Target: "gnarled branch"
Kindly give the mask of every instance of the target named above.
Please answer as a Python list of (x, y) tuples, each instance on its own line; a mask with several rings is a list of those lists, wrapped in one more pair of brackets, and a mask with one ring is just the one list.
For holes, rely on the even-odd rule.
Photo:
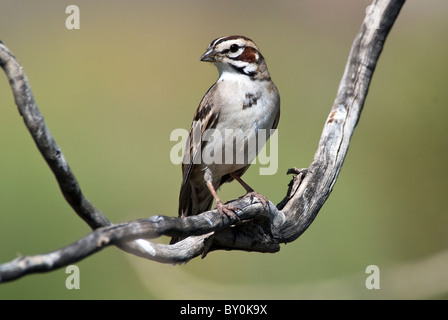
[[(354, 41), (335, 101), (326, 120), (316, 153), (310, 167), (305, 170), (291, 169), (290, 173), (296, 174), (290, 184), (286, 197), (276, 206), (270, 202), (266, 208), (256, 199), (242, 198), (230, 202), (232, 207), (240, 208), (236, 213), (239, 219), (225, 216), (214, 210), (195, 216), (180, 218), (157, 216), (114, 225), (85, 198), (59, 147), (54, 140), (36, 105), (25, 73), (7, 47), (0, 43), (0, 64), (8, 78), (20, 113), (40, 152), (49, 165), (57, 180), (64, 197), (78, 215), (93, 229), (91, 233), (74, 243), (51, 253), (18, 258), (8, 263), (0, 265), (0, 282), (9, 281), (30, 273), (49, 271), (78, 261), (110, 245), (115, 245), (128, 252), (155, 261), (167, 263), (185, 262), (210, 251), (222, 249), (267, 252), (277, 252), (280, 248), (280, 244), (294, 241), (308, 228), (329, 196), (336, 181), (347, 153), (350, 140), (361, 113), (373, 73), (386, 38), (405, 0), (374, 0), (374, 10), (369, 11)], [(157, 238), (163, 235), (187, 237), (174, 245), (155, 244), (143, 239)]]

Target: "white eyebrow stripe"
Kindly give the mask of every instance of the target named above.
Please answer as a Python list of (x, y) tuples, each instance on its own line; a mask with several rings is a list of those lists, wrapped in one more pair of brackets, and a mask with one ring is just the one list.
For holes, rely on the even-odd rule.
[(214, 47), (216, 44), (217, 43), (223, 39), (227, 37), (222, 37), (217, 39), (216, 39), (209, 45), (212, 47)]

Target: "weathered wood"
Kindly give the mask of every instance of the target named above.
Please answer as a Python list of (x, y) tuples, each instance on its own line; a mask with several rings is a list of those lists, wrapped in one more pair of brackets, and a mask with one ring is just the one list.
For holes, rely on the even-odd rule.
[(288, 195), (278, 206), (281, 211), (272, 215), (277, 220), (272, 220), (270, 228), (274, 240), (283, 243), (294, 241), (308, 228), (329, 196), (337, 179), (347, 153), (351, 137), (358, 122), (368, 91), (371, 80), (386, 38), (394, 23), (405, 1), (380, 1), (373, 1), (373, 6), (368, 12), (354, 41), (338, 91), (336, 98), (324, 126), (317, 150), (308, 170), (300, 172), (292, 182), (292, 195), (290, 189)]

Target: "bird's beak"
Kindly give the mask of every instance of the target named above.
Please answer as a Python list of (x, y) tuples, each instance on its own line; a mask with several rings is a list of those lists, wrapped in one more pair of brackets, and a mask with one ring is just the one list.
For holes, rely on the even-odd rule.
[(214, 62), (216, 59), (216, 51), (212, 49), (208, 49), (200, 58), (200, 61), (209, 62)]

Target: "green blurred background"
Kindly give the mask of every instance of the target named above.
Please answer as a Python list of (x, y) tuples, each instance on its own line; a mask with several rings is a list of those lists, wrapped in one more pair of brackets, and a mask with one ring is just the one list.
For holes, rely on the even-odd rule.
[[(312, 160), (324, 123), (334, 99), (351, 45), (371, 1), (350, 0), (204, 1), (63, 1), (1, 0), (0, 5), (0, 38), (13, 52), (26, 71), (38, 105), (88, 199), (114, 223), (159, 214), (175, 216), (182, 169), (169, 161), (172, 129), (189, 127), (195, 110), (202, 96), (217, 78), (217, 71), (212, 65), (199, 62), (199, 57), (214, 38), (232, 34), (242, 34), (254, 38), (267, 60), (271, 75), (281, 92), (282, 112), (279, 127), (279, 172), (273, 176), (259, 176), (256, 164), (244, 175), (248, 183), (276, 204), (284, 197), (291, 177), (284, 175), (289, 167), (307, 167)], [(211, 252), (205, 260), (197, 259), (180, 266), (164, 265), (130, 256), (112, 246), (78, 263), (81, 279), (79, 290), (66, 290), (64, 268), (49, 273), (31, 275), (0, 286), (0, 299), (151, 299), (204, 298), (212, 299), (383, 298), (448, 298), (448, 289), (425, 291), (415, 287), (398, 289), (395, 279), (399, 276), (431, 286), (431, 281), (410, 270), (446, 250), (448, 244), (447, 187), (448, 140), (446, 132), (448, 89), (447, 1), (413, 1), (406, 3), (392, 30), (378, 64), (361, 119), (353, 137), (347, 158), (333, 192), (310, 228), (295, 242), (282, 246), (279, 253)], [(19, 254), (28, 255), (49, 252), (73, 242), (89, 232), (89, 228), (66, 204), (50, 171), (38, 152), (17, 111), (6, 76), (0, 77), (0, 263), (10, 261)], [(78, 5), (81, 12), (81, 30), (67, 30), (65, 8), (70, 4)], [(365, 268), (373, 264), (381, 269), (381, 290), (367, 290)], [(244, 190), (236, 183), (221, 188), (220, 195), (225, 201), (242, 195)], [(438, 274), (429, 262), (427, 269), (428, 278)]]

